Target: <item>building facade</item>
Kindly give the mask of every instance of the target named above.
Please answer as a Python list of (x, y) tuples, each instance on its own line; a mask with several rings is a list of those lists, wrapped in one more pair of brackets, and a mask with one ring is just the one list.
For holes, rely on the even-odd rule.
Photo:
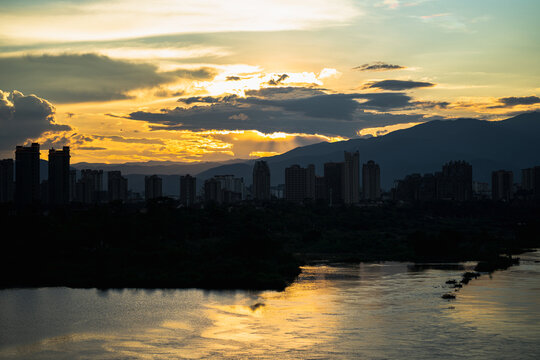
[(120, 171), (108, 171), (107, 175), (108, 179), (107, 180), (108, 186), (107, 191), (108, 189), (108, 195), (109, 201), (127, 201), (127, 195), (128, 183), (127, 178), (122, 176)]
[(162, 191), (162, 178), (156, 175), (152, 175), (150, 176), (145, 176), (145, 200), (149, 200), (159, 198), (163, 196)]
[(62, 150), (56, 150), (52, 147), (49, 151), (48, 160), (48, 200), (51, 205), (64, 205), (69, 203), (70, 193), (70, 149), (68, 146), (64, 146)]
[(40, 145), (37, 143), (32, 143), (30, 147), (21, 146), (17, 146), (15, 152), (15, 201), (17, 204), (22, 206), (39, 203), (40, 199)]
[(342, 196), (344, 204), (355, 204), (359, 202), (360, 187), (359, 174), (359, 151), (352, 153), (344, 151), (344, 158), (342, 180), (343, 181), (342, 188)]
[(492, 172), (492, 200), (499, 201), (510, 201), (513, 197), (513, 175), (512, 171), (500, 170)]
[(381, 195), (380, 184), (380, 169), (379, 165), (372, 160), (362, 165), (362, 181), (363, 199), (372, 201), (379, 200)]
[(266, 161), (261, 160), (255, 162), (253, 170), (253, 177), (252, 194), (254, 199), (259, 200), (270, 200), (270, 191), (271, 179), (270, 170)]
[(4, 159), (0, 161), (0, 203), (6, 203), (14, 201), (14, 164), (13, 159)]
[(180, 202), (185, 206), (191, 206), (195, 204), (196, 196), (196, 178), (188, 174), (180, 177), (180, 193), (179, 191), (180, 198)]

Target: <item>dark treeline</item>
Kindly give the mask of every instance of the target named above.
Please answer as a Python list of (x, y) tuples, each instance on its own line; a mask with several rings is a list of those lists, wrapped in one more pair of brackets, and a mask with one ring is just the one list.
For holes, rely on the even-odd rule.
[[(66, 208), (45, 212), (31, 211), (18, 213), (7, 207), (1, 208), (2, 287), (60, 286), (110, 288), (115, 287), (158, 288), (259, 289), (282, 289), (297, 277), (302, 264), (320, 261), (340, 262), (381, 261), (449, 262), (470, 260), (496, 263), (501, 254), (517, 254), (526, 249), (540, 246), (540, 205), (490, 202), (431, 202), (402, 206), (391, 204), (375, 207), (359, 207), (353, 206), (331, 207), (321, 204), (296, 205), (280, 202), (257, 206), (253, 204), (240, 204), (230, 207), (208, 206), (203, 209), (177, 208), (177, 203), (167, 198), (141, 205), (129, 205), (116, 203), (84, 209)], [(7, 236), (14, 232), (18, 237)]]

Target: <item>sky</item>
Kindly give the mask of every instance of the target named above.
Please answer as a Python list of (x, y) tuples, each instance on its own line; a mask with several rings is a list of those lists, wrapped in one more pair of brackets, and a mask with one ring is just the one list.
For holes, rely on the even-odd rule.
[(12, 157), (15, 146), (37, 141), (45, 148), (71, 146), (72, 162), (118, 163), (148, 161), (222, 161), (236, 158), (251, 159), (279, 154), (297, 147), (324, 141), (337, 141), (360, 137), (379, 136), (428, 121), (469, 117), (487, 120), (499, 120), (540, 108), (540, 26), (536, 17), (540, 12), (539, 0), (329, 0), (247, 0), (160, 0), (148, 1), (116, 0), (0, 0), (0, 158)]

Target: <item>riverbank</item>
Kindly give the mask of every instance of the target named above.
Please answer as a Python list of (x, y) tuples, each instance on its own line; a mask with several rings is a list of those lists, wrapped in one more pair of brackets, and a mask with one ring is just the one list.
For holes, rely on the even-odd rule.
[(307, 206), (278, 203), (261, 205), (245, 204), (233, 207), (208, 207), (204, 209), (177, 209), (173, 202), (151, 203), (142, 209), (116, 204), (77, 211), (69, 210), (24, 214), (3, 213), (1, 219), (2, 229), (14, 228), (16, 233), (23, 234), (26, 229), (32, 229), (32, 236), (14, 238), (2, 237), (1, 288), (24, 287), (65, 286), (79, 288), (177, 288), (282, 290), (298, 276), (301, 265), (319, 261), (336, 262), (388, 261), (441, 262), (478, 261), (491, 266), (503, 254), (518, 254), (526, 249), (540, 246), (540, 207), (533, 205), (517, 207), (509, 204), (493, 203), (431, 203), (405, 207), (394, 204), (377, 207), (331, 207), (314, 204)]

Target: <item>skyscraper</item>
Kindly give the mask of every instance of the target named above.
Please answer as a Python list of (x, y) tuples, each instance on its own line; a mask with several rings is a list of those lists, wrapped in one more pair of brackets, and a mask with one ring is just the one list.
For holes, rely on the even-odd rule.
[(369, 160), (366, 164), (363, 164), (362, 171), (362, 176), (363, 200), (370, 200), (372, 201), (380, 199), (380, 167), (373, 160)]
[(214, 202), (219, 204), (223, 202), (223, 194), (221, 186), (221, 182), (215, 178), (211, 178), (204, 181), (204, 196), (205, 202)]
[(358, 203), (359, 199), (359, 152), (357, 151), (353, 153), (344, 152), (344, 157), (345, 159), (343, 167), (342, 182), (342, 192), (343, 202), (346, 204), (351, 204)]
[(296, 202), (302, 202), (306, 197), (306, 169), (301, 167), (298, 165), (293, 165), (285, 169), (285, 199), (289, 201)]
[(195, 203), (196, 193), (196, 178), (188, 174), (180, 177), (180, 202), (185, 206), (191, 206)]
[(82, 169), (81, 172), (81, 178), (77, 183), (77, 188), (76, 195), (77, 201), (85, 203), (94, 203), (99, 202), (103, 187), (103, 170)]
[(13, 181), (14, 175), (14, 168), (13, 159), (5, 159), (0, 161), (0, 203), (5, 203), (13, 201), (13, 195), (14, 185)]
[(38, 203), (40, 199), (40, 145), (37, 143), (32, 143), (30, 147), (20, 146), (16, 146), (15, 157), (16, 178), (15, 201), (18, 205), (28, 205)]
[(120, 171), (110, 171), (107, 173), (108, 177), (108, 191), (109, 201), (114, 201), (118, 200), (127, 201), (127, 192), (128, 182), (126, 178), (122, 176)]
[(448, 200), (467, 201), (472, 200), (472, 166), (468, 163), (464, 161), (450, 161), (443, 166), (441, 173), (436, 174), (437, 178), (437, 198), (443, 200)]
[(145, 199), (147, 200), (154, 199), (162, 197), (162, 178), (156, 175), (151, 175), (153, 176), (145, 176)]
[(343, 171), (344, 163), (340, 162), (330, 162), (324, 164), (324, 178), (326, 189), (326, 197), (330, 204), (340, 204), (343, 200), (342, 194), (343, 182)]
[(512, 171), (500, 170), (492, 172), (492, 200), (498, 200), (509, 201), (513, 196), (512, 188), (513, 186), (513, 175)]
[(62, 150), (56, 150), (53, 148), (49, 150), (48, 163), (48, 185), (49, 189), (48, 196), (50, 204), (55, 205), (61, 205), (69, 203), (70, 177), (70, 150), (68, 146), (64, 146)]
[(261, 161), (256, 161), (253, 170), (253, 198), (259, 200), (270, 200), (270, 170), (266, 161), (260, 160)]

